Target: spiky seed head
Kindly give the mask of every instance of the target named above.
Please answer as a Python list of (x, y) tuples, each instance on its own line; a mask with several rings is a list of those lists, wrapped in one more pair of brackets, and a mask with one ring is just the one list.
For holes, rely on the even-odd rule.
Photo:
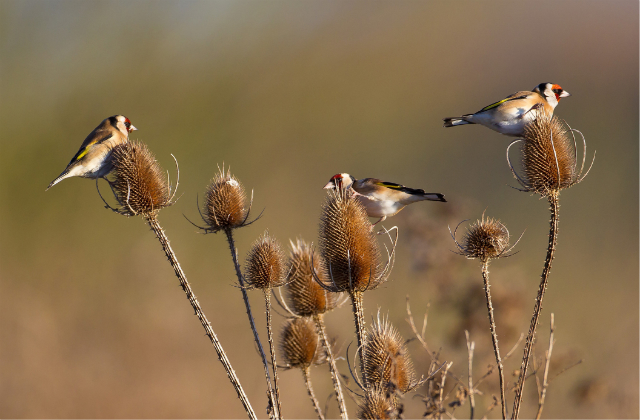
[(255, 241), (247, 256), (245, 270), (245, 278), (250, 287), (264, 290), (281, 286), (286, 282), (286, 267), (284, 255), (278, 242), (269, 236), (268, 231), (265, 231), (265, 233)]
[(329, 291), (324, 288), (314, 279), (314, 275), (324, 284), (330, 283), (320, 256), (315, 254), (313, 250), (305, 241), (298, 239), (296, 243), (291, 243), (292, 248), (289, 259), (290, 269), (286, 289), (291, 308), (296, 315), (303, 316), (312, 316), (324, 313), (333, 309), (337, 306), (339, 298), (339, 294)]
[(548, 113), (540, 113), (536, 119), (525, 127), (524, 138), (521, 148), (521, 162), (524, 172), (524, 180), (528, 191), (534, 192), (544, 196), (556, 194), (562, 189), (567, 188), (578, 182), (578, 175), (576, 169), (576, 153), (574, 141), (569, 128), (558, 118)]
[(207, 188), (205, 195), (205, 201), (202, 215), (205, 222), (211, 231), (216, 232), (225, 229), (232, 229), (244, 226), (247, 219), (246, 196), (244, 188), (240, 182), (228, 171), (225, 174), (224, 166), (214, 177)]
[(116, 198), (120, 205), (119, 212), (129, 216), (140, 214), (145, 215), (150, 215), (171, 204), (170, 199), (170, 192), (167, 182), (166, 175), (148, 148), (144, 143), (132, 141), (117, 145), (112, 151), (111, 160), (112, 159), (114, 180), (111, 185)]
[(403, 340), (399, 333), (386, 318), (381, 319), (378, 315), (378, 320), (373, 322), (371, 329), (364, 347), (365, 375), (367, 382), (367, 386), (378, 386), (392, 395), (396, 390), (404, 394), (409, 391), (416, 385), (414, 368)]
[(285, 363), (290, 367), (295, 368), (306, 369), (313, 364), (320, 364), (326, 362), (326, 356), (317, 332), (316, 325), (312, 319), (305, 317), (291, 319), (285, 322), (281, 336), (281, 350)]
[(467, 231), (460, 247), (461, 254), (471, 259), (479, 259), (484, 262), (499, 257), (505, 253), (509, 246), (509, 232), (505, 226), (498, 220), (491, 218), (485, 218), (483, 214), (482, 219), (477, 221), (468, 227)]
[(383, 419), (393, 419), (398, 418), (398, 412), (393, 399), (391, 399), (386, 389), (376, 386), (365, 389), (365, 396), (359, 401), (358, 405), (357, 418), (360, 419), (372, 420)]
[(324, 261), (327, 273), (331, 279), (328, 285), (336, 292), (350, 291), (363, 291), (375, 288), (387, 278), (383, 275), (379, 248), (365, 209), (348, 191), (330, 190), (327, 199), (323, 205), (319, 227), (319, 249)]

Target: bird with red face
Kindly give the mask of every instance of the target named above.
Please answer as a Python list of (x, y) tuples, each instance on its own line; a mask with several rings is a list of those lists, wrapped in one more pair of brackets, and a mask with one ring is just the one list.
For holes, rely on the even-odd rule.
[(531, 91), (520, 91), (508, 96), (504, 99), (486, 106), (476, 113), (463, 115), (459, 117), (444, 118), (444, 127), (450, 127), (468, 124), (480, 124), (507, 136), (523, 137), (525, 125), (534, 120), (539, 112), (553, 113), (561, 98), (567, 97), (572, 95), (557, 84), (547, 83), (541, 83)]
[(402, 185), (373, 178), (366, 178), (358, 180), (354, 177), (347, 173), (342, 173), (333, 176), (330, 180), (324, 187), (324, 189), (335, 189), (344, 190), (351, 189), (356, 197), (366, 210), (369, 217), (380, 219), (374, 225), (383, 221), (389, 216), (393, 216), (403, 209), (407, 205), (424, 200), (446, 202), (443, 194), (437, 193), (427, 193), (423, 190), (406, 187)]
[(80, 147), (78, 151), (61, 174), (51, 182), (47, 190), (61, 181), (67, 178), (76, 176), (94, 179), (106, 177), (112, 169), (110, 158), (111, 150), (117, 145), (128, 141), (129, 133), (138, 129), (133, 126), (128, 118), (122, 115), (116, 115), (105, 119), (88, 135)]

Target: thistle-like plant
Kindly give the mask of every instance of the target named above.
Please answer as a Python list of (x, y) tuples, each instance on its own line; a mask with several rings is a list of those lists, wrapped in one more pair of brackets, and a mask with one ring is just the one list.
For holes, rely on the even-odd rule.
[(326, 362), (326, 354), (323, 347), (314, 322), (311, 318), (305, 317), (299, 317), (288, 320), (284, 325), (282, 330), (280, 343), (281, 353), (287, 368), (296, 368), (301, 370), (308, 393), (319, 419), (324, 420), (324, 416), (317, 399), (314, 393), (310, 377), (310, 367), (313, 365), (318, 365)]
[(469, 226), (461, 244), (456, 239), (456, 235), (459, 224), (451, 235), (458, 249), (458, 253), (470, 259), (480, 259), (482, 266), (482, 273), (490, 325), (490, 330), (498, 369), (501, 401), (503, 419), (506, 418), (505, 384), (504, 379), (504, 369), (499, 349), (492, 301), (490, 291), (488, 264), (493, 259), (510, 256), (509, 253), (519, 240), (512, 246), (509, 246), (510, 236), (506, 227), (499, 221), (492, 218), (485, 218), (483, 213), (482, 218)]
[[(545, 293), (557, 243), (559, 200), (560, 191), (581, 182), (587, 175), (591, 167), (584, 173), (584, 167), (586, 156), (586, 141), (582, 133), (569, 127), (565, 122), (548, 113), (540, 113), (535, 121), (525, 127), (524, 138), (513, 141), (507, 149), (507, 160), (514, 176), (522, 187), (521, 191), (537, 194), (548, 199), (551, 215), (548, 248), (529, 331), (526, 340), (513, 408), (512, 419), (518, 418), (523, 389), (541, 310), (543, 298)], [(518, 174), (511, 163), (509, 156), (509, 148), (516, 143), (521, 143), (520, 158), (523, 174)], [(578, 170), (578, 148), (575, 135), (577, 132), (582, 139), (583, 147), (582, 162)]]
[(338, 306), (341, 302), (341, 294), (329, 291), (314, 280), (314, 276), (318, 278), (321, 283), (327, 284), (328, 280), (321, 256), (316, 256), (311, 246), (299, 238), (295, 243), (291, 242), (291, 251), (289, 259), (289, 271), (286, 289), (287, 299), (281, 302), (292, 317), (311, 317), (314, 321), (327, 357), (340, 412), (343, 419), (348, 419), (348, 416), (340, 382), (340, 378), (331, 346), (327, 336), (324, 320), (324, 314)]
[(281, 409), (277, 371), (276, 354), (273, 342), (273, 338), (271, 316), (271, 289), (280, 287), (286, 283), (287, 273), (287, 269), (283, 252), (277, 241), (269, 236), (268, 232), (266, 232), (255, 241), (247, 256), (245, 268), (245, 276), (247, 287), (259, 289), (263, 291), (265, 300), (266, 310), (266, 320), (268, 337), (274, 381), (275, 396), (277, 412), (281, 415)]
[[(395, 243), (391, 251), (387, 252), (388, 259), (386, 263), (381, 263), (381, 255), (376, 236), (373, 232), (365, 209), (355, 198), (350, 190), (329, 190), (327, 199), (323, 205), (319, 227), (319, 250), (324, 262), (328, 282), (316, 277), (317, 282), (329, 291), (349, 293), (352, 303), (358, 342), (358, 351), (361, 352), (366, 342), (366, 332), (364, 324), (363, 303), (363, 292), (377, 288), (388, 279), (395, 258)], [(360, 367), (364, 383), (366, 374), (364, 358), (360, 352)]]
[(158, 221), (157, 217), (160, 210), (172, 204), (177, 186), (172, 190), (165, 177), (163, 171), (147, 146), (139, 142), (126, 142), (115, 147), (112, 152), (113, 175), (114, 180), (109, 182), (119, 206), (113, 210), (125, 216), (141, 215), (146, 221), (158, 238), (169, 261), (172, 266), (181, 286), (213, 345), (220, 360), (246, 411), (249, 418), (253, 419), (257, 418), (245, 394), (225, 352), (210, 324), (202, 310), (198, 301), (192, 290), (164, 231)]

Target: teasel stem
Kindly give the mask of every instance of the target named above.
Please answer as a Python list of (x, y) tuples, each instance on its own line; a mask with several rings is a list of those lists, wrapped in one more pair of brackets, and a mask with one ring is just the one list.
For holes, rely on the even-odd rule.
[(310, 370), (307, 366), (307, 368), (301, 369), (305, 384), (310, 398), (312, 402), (317, 415), (320, 420), (326, 420), (322, 412), (318, 401), (315, 396), (310, 378)]
[(245, 305), (247, 314), (254, 337), (254, 340), (257, 345), (263, 363), (270, 401), (272, 407), (274, 411), (274, 416), (277, 420), (280, 418), (280, 410), (275, 398), (270, 377), (267, 358), (260, 340), (258, 332), (256, 328), (255, 323), (246, 289), (237, 256), (237, 250), (233, 235), (233, 230), (228, 227), (225, 231), (237, 276)]
[(504, 369), (499, 349), (494, 316), (494, 313), (490, 291), (489, 277), (489, 273), (488, 269), (489, 261), (482, 261), (482, 275), (484, 283), (484, 287), (487, 301), (487, 305), (490, 323), (490, 328), (492, 339), (499, 375), (500, 393), (503, 419), (506, 419), (507, 414), (506, 409), (504, 374)]
[(531, 354), (537, 326), (542, 308), (542, 303), (545, 291), (548, 283), (548, 279), (554, 257), (557, 241), (559, 214), (559, 190), (551, 192), (548, 196), (548, 200), (550, 205), (551, 216), (550, 223), (549, 244), (538, 292), (537, 298), (535, 303), (529, 332), (526, 339), (520, 373), (517, 384), (512, 415), (512, 419), (519, 418), (520, 405), (523, 397), (523, 390), (529, 361)]
[(358, 345), (358, 350), (360, 357), (361, 381), (363, 385), (367, 383), (366, 378), (366, 372), (365, 368), (366, 362), (364, 356), (364, 348), (366, 341), (366, 332), (363, 309), (363, 292), (355, 290), (349, 291), (352, 302)]
[(324, 323), (323, 314), (316, 314), (313, 318), (317, 328), (320, 334), (320, 338), (323, 346), (324, 347), (329, 364), (330, 371), (339, 407), (341, 418), (344, 420), (348, 420), (348, 415), (340, 382), (339, 374), (328, 338), (326, 332), (326, 328)]
[(268, 288), (263, 290), (265, 298), (266, 312), (266, 318), (268, 337), (269, 347), (271, 355), (271, 360), (274, 379), (275, 398), (276, 402), (277, 409), (280, 414), (280, 418), (282, 418), (281, 414), (281, 410), (280, 397), (278, 383), (276, 356), (275, 348), (273, 342), (272, 324), (271, 309), (271, 290), (272, 289)]
[(171, 247), (168, 239), (158, 221), (155, 213), (143, 214), (143, 216), (159, 240), (171, 265), (174, 269), (175, 273), (179, 280), (181, 286), (193, 308), (197, 317), (201, 322), (216, 351), (217, 355), (238, 395), (239, 398), (247, 414), (250, 419), (257, 419), (256, 415), (253, 409), (223, 348), (205, 315), (202, 310), (198, 301), (191, 288), (174, 252)]

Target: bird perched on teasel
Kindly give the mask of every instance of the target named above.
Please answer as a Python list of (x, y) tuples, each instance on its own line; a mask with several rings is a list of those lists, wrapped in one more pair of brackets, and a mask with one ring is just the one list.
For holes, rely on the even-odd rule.
[(395, 183), (382, 181), (374, 178), (366, 178), (358, 180), (354, 177), (347, 173), (335, 174), (324, 187), (324, 189), (346, 189), (351, 188), (359, 202), (364, 206), (369, 217), (380, 218), (374, 225), (385, 220), (387, 216), (392, 216), (396, 214), (406, 206), (413, 203), (424, 200), (446, 202), (443, 194), (437, 193), (427, 193), (421, 189), (414, 189)]
[(128, 141), (129, 133), (138, 129), (133, 126), (128, 118), (122, 115), (116, 115), (105, 119), (88, 135), (77, 152), (62, 173), (50, 183), (47, 190), (61, 181), (67, 178), (76, 176), (94, 179), (103, 178), (111, 172), (112, 168), (110, 157), (112, 149), (117, 145)]
[(557, 84), (547, 83), (541, 83), (531, 91), (520, 91), (508, 96), (504, 99), (486, 106), (476, 113), (463, 115), (459, 117), (444, 118), (444, 127), (450, 127), (468, 124), (480, 124), (500, 133), (509, 136), (520, 137), (524, 135), (524, 129), (526, 124), (534, 120), (541, 109), (552, 115), (561, 98), (572, 96)]

